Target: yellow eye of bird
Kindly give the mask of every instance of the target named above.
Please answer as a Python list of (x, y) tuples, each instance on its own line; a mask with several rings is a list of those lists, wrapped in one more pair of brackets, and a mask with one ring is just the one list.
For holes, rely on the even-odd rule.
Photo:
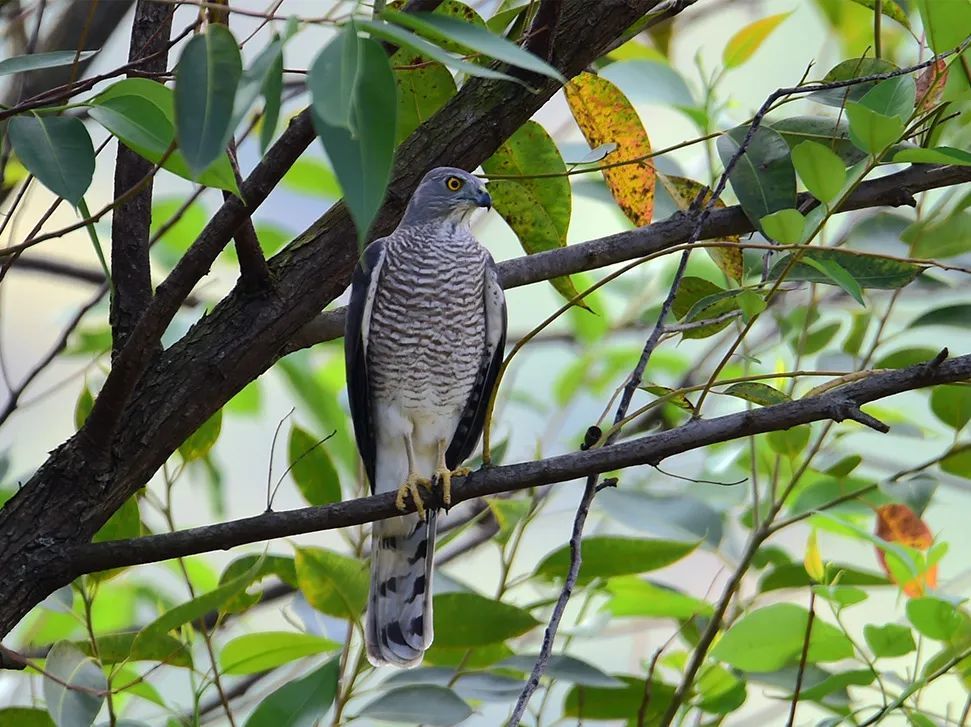
[(447, 178), (446, 183), (447, 190), (453, 191), (457, 191), (463, 187), (463, 181), (457, 177), (453, 176)]

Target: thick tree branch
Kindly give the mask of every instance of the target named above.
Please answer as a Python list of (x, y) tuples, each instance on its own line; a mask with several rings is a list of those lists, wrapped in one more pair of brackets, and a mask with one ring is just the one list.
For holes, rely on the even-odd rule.
[[(109, 319), (112, 331), (112, 355), (120, 351), (134, 325), (151, 300), (152, 291), (149, 249), (153, 179), (149, 179), (129, 201), (115, 210), (112, 216), (111, 247), (111, 265), (113, 290)], [(149, 0), (138, 0), (131, 35), (129, 62), (147, 58), (129, 71), (128, 77), (165, 71), (167, 67), (167, 49), (175, 7)], [(114, 198), (118, 197), (142, 182), (154, 165), (119, 142), (114, 176)]]
[[(938, 360), (900, 370), (874, 374), (862, 380), (809, 399), (803, 399), (706, 420), (695, 420), (675, 429), (596, 449), (553, 457), (543, 460), (484, 469), (455, 480), (453, 503), (500, 493), (572, 480), (576, 478), (639, 465), (655, 465), (672, 456), (720, 442), (788, 428), (815, 421), (856, 419), (861, 405), (913, 389), (971, 378), (971, 354), (948, 360)], [(394, 492), (320, 507), (310, 507), (284, 512), (270, 513), (219, 524), (130, 540), (83, 544), (64, 548), (59, 554), (67, 564), (70, 577), (107, 569), (141, 564), (305, 533), (358, 525), (398, 515)]]
[[(690, 239), (694, 223), (692, 216), (681, 215), (647, 226), (558, 249), (512, 259), (498, 263), (503, 287), (509, 289), (547, 280), (559, 276), (587, 271), (649, 255), (686, 242)], [(841, 213), (872, 207), (915, 205), (914, 195), (927, 190), (971, 182), (971, 167), (915, 165), (900, 172), (862, 183), (837, 212)], [(343, 332), (345, 308), (339, 308), (318, 315), (292, 338), (284, 352), (288, 353), (325, 341), (341, 337)], [(700, 239), (717, 239), (754, 232), (755, 227), (738, 206), (711, 211), (700, 233)], [(798, 197), (799, 207), (814, 200), (810, 195), (804, 193)]]

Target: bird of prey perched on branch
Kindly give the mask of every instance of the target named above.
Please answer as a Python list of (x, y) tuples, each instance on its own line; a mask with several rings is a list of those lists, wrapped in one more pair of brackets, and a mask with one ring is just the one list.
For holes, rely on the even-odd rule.
[(503, 354), (506, 330), (505, 298), (492, 257), (472, 235), (468, 220), (477, 207), (491, 207), (491, 199), (482, 182), (461, 169), (443, 167), (428, 171), (416, 189), (395, 232), (368, 245), (354, 273), (345, 334), (345, 350), (350, 406), (358, 446), (373, 493), (396, 492), (400, 510), (410, 497), (418, 511), (373, 524), (371, 582), (365, 629), (368, 658), (374, 665), (416, 666), (433, 639), (431, 598), (436, 512), (425, 507), (420, 488), (439, 486), (446, 508), (451, 501), (451, 478), (476, 447)]

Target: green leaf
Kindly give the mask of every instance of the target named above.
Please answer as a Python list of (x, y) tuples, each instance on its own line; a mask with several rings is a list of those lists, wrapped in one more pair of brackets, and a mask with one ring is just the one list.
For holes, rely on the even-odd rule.
[(245, 723), (245, 727), (312, 727), (324, 716), (336, 697), (340, 673), (338, 659), (334, 658), (306, 676), (288, 683), (273, 692), (263, 700)]
[(941, 460), (940, 465), (941, 470), (947, 473), (968, 479), (971, 479), (971, 449), (966, 445), (958, 445), (948, 452), (946, 457)]
[(323, 637), (304, 633), (276, 631), (267, 631), (242, 635), (228, 642), (219, 654), (219, 663), (223, 672), (229, 674), (250, 674), (269, 670), (298, 659), (340, 649), (340, 644)]
[(913, 112), (916, 104), (916, 83), (912, 76), (906, 75), (888, 79), (880, 82), (870, 90), (859, 100), (859, 104), (866, 107), (879, 114), (890, 117), (897, 117), (900, 121), (905, 122), (909, 119)]
[(893, 144), (900, 140), (905, 130), (904, 122), (895, 116), (887, 116), (874, 111), (859, 103), (848, 102), (845, 110), (850, 123), (850, 139), (860, 149), (871, 154), (879, 154)]
[(900, 150), (893, 157), (893, 162), (903, 162), (963, 166), (971, 166), (971, 152), (961, 149), (944, 146), (939, 146), (932, 148), (915, 148)]
[(846, 179), (845, 163), (837, 154), (828, 147), (817, 142), (805, 141), (794, 147), (791, 154), (796, 171), (810, 193), (820, 201), (830, 203), (836, 200), (842, 189)]
[(433, 605), (433, 610), (436, 623), (436, 645), (446, 648), (462, 647), (467, 648), (489, 645), (526, 633), (539, 624), (528, 611), (469, 592), (453, 592), (435, 595)]
[(494, 517), (500, 531), (493, 536), (493, 540), (501, 545), (505, 545), (513, 533), (516, 527), (529, 512), (532, 506), (531, 501), (522, 499), (500, 498), (489, 498), (486, 502)]
[(910, 627), (898, 624), (889, 623), (883, 626), (868, 624), (864, 625), (864, 637), (870, 649), (876, 658), (887, 657), (899, 657), (912, 652), (917, 648)]
[[(915, 279), (924, 270), (920, 265), (836, 249), (819, 249), (802, 255), (799, 260), (786, 275), (786, 281), (803, 281), (827, 284), (832, 284), (832, 279), (829, 275), (806, 263), (807, 258), (822, 262), (835, 261), (864, 289), (894, 289), (904, 287)], [(788, 265), (790, 260), (790, 255), (786, 255), (776, 262), (769, 274), (769, 280), (775, 280)]]
[(767, 384), (756, 382), (741, 382), (732, 385), (719, 393), (736, 397), (763, 406), (769, 406), (787, 402), (791, 400), (787, 394)]
[[(849, 686), (866, 686), (873, 682), (875, 675), (872, 669), (857, 669), (845, 672), (830, 674), (820, 681), (806, 686), (800, 693), (800, 700), (815, 701), (823, 702), (826, 697), (832, 695), (838, 691), (844, 691)], [(787, 697), (791, 701), (791, 696)]]
[[(559, 654), (550, 655), (545, 674), (549, 678), (574, 684), (586, 686), (615, 688), (624, 685), (621, 681), (607, 674), (591, 664), (571, 656)], [(539, 654), (518, 654), (502, 661), (498, 666), (516, 669), (524, 673), (531, 673)]]
[(89, 727), (94, 721), (104, 701), (104, 693), (108, 687), (107, 681), (100, 665), (93, 658), (86, 656), (70, 642), (61, 641), (54, 644), (45, 661), (45, 673), (43, 681), (43, 691), (47, 708), (57, 727)]
[(396, 146), (402, 142), (423, 123), (438, 111), (456, 92), (456, 85), (452, 75), (444, 65), (427, 59), (422, 55), (399, 50), (391, 59), (397, 91), (397, 107)]
[[(852, 79), (891, 72), (898, 69), (896, 65), (886, 60), (877, 58), (858, 58), (844, 61), (836, 65), (820, 80), (824, 83), (847, 81)], [(829, 89), (814, 92), (807, 97), (817, 102), (834, 107), (842, 107), (849, 101), (858, 101), (871, 89), (877, 85), (877, 81), (868, 81), (849, 86), (845, 88)]]
[(915, 222), (901, 233), (901, 239), (911, 246), (911, 253), (917, 257), (946, 258), (962, 254), (971, 249), (971, 212), (961, 211), (947, 216), (942, 221), (933, 217)]
[[(771, 213), (796, 206), (796, 190), (795, 173), (790, 156), (788, 145), (778, 132), (766, 126), (758, 126), (745, 152), (738, 160), (729, 177), (733, 190), (748, 218), (755, 223)], [(719, 136), (716, 145), (722, 163), (727, 166), (731, 158), (736, 154), (748, 132), (749, 126), (739, 126)]]
[[(695, 550), (698, 542), (684, 542), (654, 539), (642, 539), (613, 536), (593, 536), (582, 539), (582, 567), (577, 581), (578, 585), (584, 585), (596, 578), (608, 578), (613, 576), (643, 573), (665, 567), (681, 559)], [(534, 575), (547, 580), (564, 579), (569, 568), (570, 556), (569, 546), (563, 546), (545, 557), (535, 569)]]
[(670, 703), (674, 692), (674, 687), (653, 679), (647, 687), (644, 680), (629, 676), (617, 676), (625, 685), (621, 688), (610, 688), (575, 686), (568, 692), (563, 708), (565, 717), (580, 717), (593, 720), (629, 720), (637, 716), (644, 701), (644, 694), (649, 692), (650, 696), (644, 716), (644, 725), (657, 724)]
[(394, 688), (384, 693), (364, 706), (358, 715), (400, 723), (423, 724), (444, 727), (455, 725), (465, 720), (473, 714), (468, 705), (450, 688), (431, 684), (418, 684)]
[(213, 447), (218, 439), (221, 431), (222, 409), (218, 410), (191, 435), (179, 446), (179, 451), (185, 462), (197, 460), (207, 455)]
[(621, 489), (608, 489), (597, 498), (600, 505), (613, 519), (635, 530), (680, 540), (702, 539), (712, 547), (717, 547), (723, 536), (722, 514), (704, 499), (690, 495), (654, 495), (644, 492)]
[(315, 158), (304, 155), (291, 166), (281, 181), (282, 186), (290, 190), (304, 194), (332, 199), (338, 199), (341, 195), (341, 189), (333, 170), (323, 162)]
[[(729, 628), (711, 651), (711, 656), (744, 671), (774, 671), (798, 659), (802, 651), (808, 618), (808, 610), (794, 604), (781, 603), (767, 606), (748, 613)], [(809, 644), (807, 662), (812, 664), (849, 658), (854, 654), (852, 644), (843, 632), (817, 617), (814, 621)]]
[[(909, 20), (906, 14), (896, 0), (881, 0), (880, 9), (882, 14), (887, 17), (892, 19), (905, 27), (910, 28)], [(875, 10), (877, 6), (876, 0), (851, 0), (856, 3), (872, 10)]]
[(81, 62), (97, 54), (99, 50), (76, 51), (72, 50), (55, 51), (13, 56), (0, 61), (0, 76), (23, 72), (69, 65), (73, 65), (76, 61)]
[(513, 652), (505, 643), (496, 643), (478, 647), (473, 650), (465, 647), (442, 647), (438, 645), (437, 639), (425, 653), (423, 663), (427, 665), (446, 666), (455, 668), (470, 669), (485, 668), (512, 656)]
[[(812, 582), (805, 570), (803, 563), (787, 563), (778, 565), (766, 571), (759, 583), (759, 592), (767, 592), (790, 588), (805, 588), (811, 586)], [(834, 578), (839, 573), (839, 584), (849, 586), (886, 586), (890, 583), (882, 574), (860, 570), (846, 565), (829, 563), (826, 569), (828, 579)]]
[(936, 386), (932, 391), (930, 399), (931, 410), (940, 421), (958, 431), (964, 428), (971, 419), (971, 387), (952, 385)]
[[(235, 94), (230, 125), (231, 133), (236, 128), (260, 95), (265, 90), (273, 75), (278, 71), (282, 75), (283, 39), (277, 35), (257, 56), (248, 68), (241, 72)], [(276, 125), (275, 119), (271, 125), (271, 131)], [(278, 107), (280, 99), (276, 100)]]
[[(396, 89), (394, 76), (384, 49), (374, 39), (358, 38), (352, 25), (323, 49), (310, 68), (307, 82), (312, 94), (312, 112), (314, 125), (340, 182), (346, 204), (357, 229), (359, 243), (363, 242), (384, 198), (390, 174), (394, 148), (396, 119)], [(350, 88), (349, 98), (339, 96), (341, 88)]]
[(806, 217), (795, 208), (786, 208), (763, 217), (758, 221), (761, 229), (767, 237), (781, 244), (796, 244), (802, 241), (806, 230)]
[(75, 407), (74, 416), (75, 429), (80, 430), (87, 418), (93, 406), (93, 396), (91, 392), (88, 388), (86, 381), (83, 386)]
[(661, 618), (689, 619), (697, 616), (710, 616), (714, 608), (706, 602), (670, 588), (660, 586), (633, 576), (622, 576), (608, 579), (606, 588), (612, 597), (603, 607), (614, 616), (631, 616)]
[[(527, 179), (490, 181), (488, 187), (493, 199), (494, 208), (513, 230), (527, 254), (565, 247), (572, 209), (572, 193), (564, 162), (554, 142), (544, 128), (534, 121), (526, 121), (482, 166), (486, 175), (509, 175), (556, 174), (561, 176)], [(550, 280), (555, 289), (568, 300), (576, 296), (578, 291), (569, 277), (564, 276)]]
[(746, 26), (734, 34), (725, 46), (722, 57), (722, 61), (726, 69), (737, 68), (749, 60), (768, 37), (791, 13), (782, 13), (765, 17)]
[(295, 425), (291, 429), (288, 446), (288, 457), (291, 474), (305, 500), (312, 505), (325, 505), (341, 500), (340, 478), (323, 441)]
[(134, 538), (140, 536), (142, 532), (138, 500), (138, 494), (132, 496), (122, 504), (92, 538), (92, 542), (101, 542), (113, 540), (121, 540)]
[[(817, 584), (812, 586), (812, 590), (818, 596), (831, 602), (838, 610), (844, 608), (864, 602), (868, 598), (868, 594), (861, 589), (853, 586), (835, 584), (824, 585), (822, 584)], [(815, 580), (820, 580), (826, 576), (824, 575), (815, 574), (810, 576)]]
[[(129, 661), (153, 661), (179, 667), (192, 667), (191, 653), (185, 644), (167, 634), (153, 634), (138, 638), (138, 631), (120, 633), (97, 636), (97, 655), (102, 665), (120, 664)], [(94, 657), (90, 642), (79, 642), (74, 645), (86, 656)]]
[(897, 350), (884, 356), (874, 364), (874, 368), (904, 368), (914, 365), (927, 362), (934, 359), (940, 349), (927, 348), (925, 347), (912, 347)]
[(19, 160), (41, 183), (54, 193), (76, 206), (90, 185), (95, 167), (94, 152), (90, 137), (82, 122), (76, 118), (56, 117), (15, 116), (7, 122), (7, 136)]
[(278, 124), (282, 101), (283, 81), (283, 54), (281, 53), (276, 59), (264, 81), (261, 91), (264, 98), (264, 108), (260, 131), (260, 145), (261, 153), (265, 153), (270, 145)]
[(535, 55), (503, 38), (475, 25), (458, 19), (431, 13), (412, 13), (408, 14), (388, 9), (382, 14), (383, 18), (420, 34), (434, 41), (451, 40), (469, 49), (514, 66), (553, 78), (564, 84), (566, 80), (559, 71)]
[(810, 425), (799, 425), (786, 430), (781, 430), (770, 432), (766, 435), (769, 445), (773, 451), (791, 458), (796, 457), (804, 451), (809, 442), (811, 431)]
[(945, 641), (955, 634), (967, 618), (956, 605), (948, 601), (934, 597), (911, 598), (907, 603), (906, 611), (908, 619), (918, 632), (931, 639)]
[(736, 298), (737, 304), (743, 315), (743, 321), (747, 323), (766, 309), (767, 305), (763, 296), (753, 290), (746, 289), (741, 291)]
[(828, 277), (830, 281), (840, 287), (858, 302), (861, 306), (865, 306), (861, 287), (851, 274), (834, 259), (815, 259), (809, 256), (804, 256), (801, 261), (814, 268)]
[(323, 613), (343, 619), (357, 619), (363, 611), (367, 598), (369, 578), (366, 563), (322, 548), (298, 548), (295, 557), (296, 571), (299, 588), (311, 606)]
[[(24, 707), (9, 707), (0, 709), (0, 727), (57, 727), (46, 710)], [(71, 52), (72, 58), (75, 53)]]
[(945, 2), (940, 2), (936, 0), (917, 0), (916, 4), (921, 16), (928, 43), (935, 54), (955, 49), (965, 38), (971, 25), (971, 4), (965, 1)]
[(845, 117), (841, 116), (837, 119), (829, 117), (805, 116), (795, 116), (769, 122), (769, 126), (781, 134), (791, 150), (805, 142), (817, 143), (834, 152), (840, 159), (844, 165), (852, 165), (866, 158), (866, 154), (858, 149), (849, 139), (849, 125)]
[(204, 33), (196, 35), (186, 44), (176, 68), (174, 106), (177, 136), (180, 150), (193, 173), (197, 176), (224, 152), (233, 132), (232, 121), (236, 92), (242, 73), (242, 64), (235, 38), (227, 28), (218, 24), (209, 24)]

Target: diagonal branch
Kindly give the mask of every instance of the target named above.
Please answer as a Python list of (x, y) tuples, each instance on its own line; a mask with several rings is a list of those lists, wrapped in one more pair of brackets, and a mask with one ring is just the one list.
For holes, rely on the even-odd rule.
[[(678, 428), (608, 446), (541, 460), (479, 470), (454, 482), (453, 503), (526, 488), (569, 481), (580, 477), (641, 465), (656, 465), (667, 458), (713, 444), (787, 428), (816, 421), (856, 419), (861, 405), (913, 389), (971, 378), (971, 354), (947, 360), (941, 359), (902, 369), (877, 374), (818, 396), (704, 420), (694, 420)], [(61, 548), (59, 555), (67, 564), (67, 581), (84, 573), (153, 562), (309, 532), (347, 527), (400, 515), (395, 505), (395, 493), (385, 494), (328, 505), (276, 513), (272, 512), (229, 522), (130, 540), (83, 544)]]

